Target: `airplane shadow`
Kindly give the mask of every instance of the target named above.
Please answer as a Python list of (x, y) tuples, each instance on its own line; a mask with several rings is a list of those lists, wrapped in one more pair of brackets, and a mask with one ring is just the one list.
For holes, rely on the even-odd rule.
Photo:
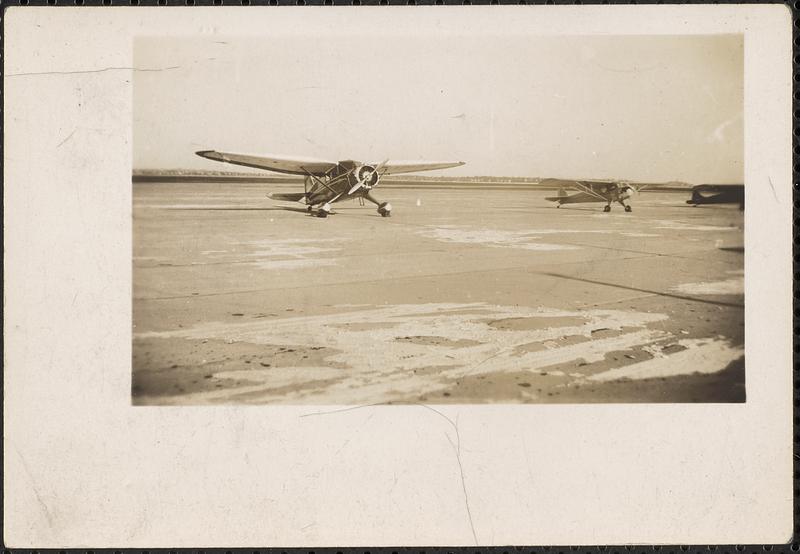
[(535, 206), (510, 206), (502, 207), (498, 208), (499, 211), (517, 213), (544, 213), (551, 212), (554, 206), (544, 205), (537, 205)]
[[(260, 211), (264, 212), (277, 211), (285, 211), (294, 212), (313, 217), (317, 217), (317, 210), (310, 212), (305, 207), (277, 206), (275, 207), (235, 207), (225, 208), (213, 207), (205, 208), (201, 207), (181, 208), (166, 208), (175, 211)], [(365, 210), (360, 207), (338, 207), (329, 213), (329, 216), (341, 215), (344, 212), (351, 212), (346, 215), (352, 216), (361, 217), (381, 218), (382, 217), (373, 210), (368, 213), (357, 213)]]
[(178, 211), (291, 211), (306, 214), (308, 213), (305, 208), (285, 207), (266, 207), (262, 208), (254, 207), (242, 207), (220, 208), (208, 207), (210, 208), (195, 207), (190, 208), (169, 208), (167, 209)]
[[(566, 207), (569, 206), (565, 204), (560, 207), (553, 207), (559, 210), (578, 211), (585, 211), (597, 213), (604, 213), (602, 210), (602, 206), (598, 207)], [(625, 211), (620, 207), (618, 211)], [(612, 207), (612, 212), (614, 211)]]

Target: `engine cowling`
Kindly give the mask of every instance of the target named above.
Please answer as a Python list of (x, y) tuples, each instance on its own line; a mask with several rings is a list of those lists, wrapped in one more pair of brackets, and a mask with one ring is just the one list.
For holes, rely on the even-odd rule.
[(362, 165), (356, 170), (355, 175), (358, 182), (361, 183), (362, 187), (368, 190), (376, 186), (380, 178), (374, 166), (366, 165)]
[(634, 192), (634, 190), (631, 186), (627, 185), (625, 185), (620, 189), (619, 196), (621, 200), (625, 200), (631, 198)]

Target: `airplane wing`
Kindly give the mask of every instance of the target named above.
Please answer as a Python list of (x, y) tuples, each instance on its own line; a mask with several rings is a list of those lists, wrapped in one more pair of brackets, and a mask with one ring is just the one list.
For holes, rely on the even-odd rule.
[(388, 161), (381, 164), (381, 174), (387, 174), (385, 175), (416, 172), (457, 167), (465, 164), (465, 162), (455, 162), (451, 161), (441, 162), (398, 161)]
[(574, 195), (572, 202), (582, 202), (602, 201), (607, 202), (608, 198), (595, 191), (593, 187), (596, 185), (606, 185), (614, 183), (614, 181), (594, 181), (563, 179), (557, 179), (551, 178), (540, 181), (540, 184), (555, 185), (562, 187), (570, 187), (578, 191), (580, 195)]
[(569, 187), (575, 190), (590, 196), (598, 200), (607, 201), (608, 199), (594, 190), (594, 186), (599, 185), (607, 185), (616, 183), (615, 181), (607, 180), (584, 180), (572, 179), (548, 178), (541, 181), (539, 185), (558, 186), (562, 188)]
[(280, 173), (302, 175), (323, 175), (338, 165), (336, 162), (307, 158), (291, 157), (268, 155), (255, 155), (230, 153), (208, 150), (195, 152), (197, 155), (211, 160), (267, 170)]

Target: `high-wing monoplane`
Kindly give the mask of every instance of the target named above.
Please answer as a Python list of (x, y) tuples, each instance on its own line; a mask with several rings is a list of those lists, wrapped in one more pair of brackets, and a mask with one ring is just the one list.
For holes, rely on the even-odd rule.
[[(576, 180), (560, 179), (545, 179), (540, 182), (541, 185), (560, 186), (558, 196), (546, 197), (546, 200), (557, 202), (559, 207), (564, 204), (595, 202), (606, 202), (603, 212), (610, 212), (612, 203), (617, 202), (623, 206), (626, 212), (633, 211), (630, 203), (625, 204), (633, 195), (643, 188), (643, 186), (635, 187), (627, 181)], [(567, 187), (576, 192), (570, 196), (567, 191)]]
[(199, 156), (212, 160), (288, 174), (304, 176), (305, 192), (289, 193), (270, 193), (269, 197), (276, 200), (304, 202), (308, 207), (308, 212), (312, 213), (317, 206), (316, 214), (320, 217), (327, 217), (331, 212), (333, 203), (356, 198), (364, 205), (364, 199), (378, 206), (377, 212), (384, 217), (390, 217), (392, 206), (387, 202), (380, 202), (372, 196), (371, 191), (379, 182), (384, 175), (416, 172), (461, 166), (465, 162), (402, 162), (386, 160), (377, 164), (366, 163), (350, 160), (336, 162), (305, 158), (293, 158), (280, 156), (235, 154), (208, 150), (195, 152)]

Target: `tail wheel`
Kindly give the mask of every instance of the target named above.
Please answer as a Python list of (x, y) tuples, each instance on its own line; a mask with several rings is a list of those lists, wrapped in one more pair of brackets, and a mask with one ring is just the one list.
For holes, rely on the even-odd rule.
[(380, 204), (377, 211), (383, 217), (390, 217), (392, 208), (390, 204), (387, 202), (385, 202)]

